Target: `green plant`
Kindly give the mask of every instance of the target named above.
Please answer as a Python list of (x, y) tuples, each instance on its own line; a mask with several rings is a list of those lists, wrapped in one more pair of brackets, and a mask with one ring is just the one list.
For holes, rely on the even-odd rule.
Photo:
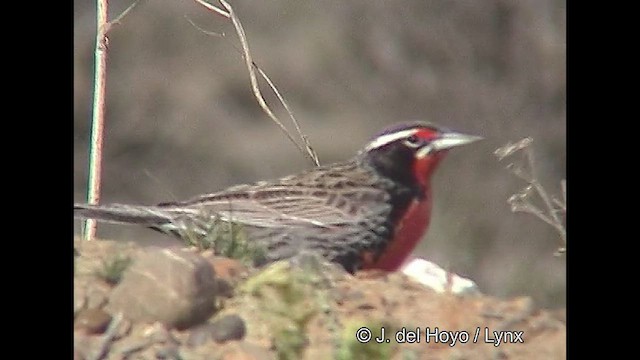
[(257, 244), (249, 241), (241, 224), (220, 219), (218, 216), (213, 216), (213, 222), (208, 214), (202, 214), (202, 220), (188, 226), (186, 230), (181, 234), (181, 238), (185, 239), (186, 245), (195, 246), (202, 250), (211, 249), (218, 255), (239, 260), (246, 265), (251, 265), (264, 262), (265, 257), (265, 253), (263, 248)]
[(279, 359), (296, 359), (300, 358), (308, 342), (306, 331), (309, 321), (319, 312), (318, 297), (318, 291), (323, 291), (316, 287), (307, 271), (290, 265), (289, 261), (281, 261), (272, 264), (254, 276), (250, 278), (241, 286), (240, 290), (255, 299), (258, 309), (263, 321), (268, 325), (272, 338), (272, 343)]
[(115, 285), (120, 282), (121, 279), (124, 272), (131, 263), (131, 259), (127, 256), (123, 256), (119, 254), (116, 255), (103, 261), (102, 262), (101, 268), (96, 271), (96, 275), (111, 285)]

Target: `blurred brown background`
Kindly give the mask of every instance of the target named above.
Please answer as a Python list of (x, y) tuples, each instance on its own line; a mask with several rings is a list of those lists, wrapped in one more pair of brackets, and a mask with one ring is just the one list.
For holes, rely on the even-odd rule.
[[(566, 6), (564, 1), (544, 0), (449, 1), (285, 0), (259, 1), (232, 1), (246, 31), (254, 59), (280, 88), (324, 164), (349, 158), (375, 133), (392, 122), (427, 119), (460, 131), (484, 136), (486, 141), (453, 151), (435, 176), (435, 211), (429, 233), (417, 253), (475, 281), (485, 293), (500, 296), (531, 295), (541, 306), (564, 307), (566, 296), (566, 259), (551, 256), (560, 241), (551, 227), (530, 216), (511, 213), (506, 199), (523, 186), (492, 154), (496, 148), (526, 136), (533, 137), (539, 179), (552, 194), (560, 194), (560, 180), (565, 177), (566, 136)], [(155, 203), (223, 189), (227, 186), (283, 176), (311, 166), (263, 113), (254, 100), (232, 25), (190, 1), (157, 0), (144, 2), (110, 33), (108, 70), (103, 202)], [(76, 0), (74, 4), (74, 155), (75, 201), (85, 201), (93, 77), (93, 51), (95, 31), (95, 1)], [(100, 226), (100, 237), (150, 239), (160, 236), (146, 229)], [(130, 1), (111, 1), (111, 18), (125, 9)], [(202, 34), (187, 19), (210, 31), (227, 34), (225, 39)], [(287, 116), (277, 107), (281, 119)]]

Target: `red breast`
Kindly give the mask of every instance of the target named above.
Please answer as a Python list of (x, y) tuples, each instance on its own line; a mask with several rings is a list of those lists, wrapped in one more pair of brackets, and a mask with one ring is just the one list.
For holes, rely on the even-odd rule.
[(387, 271), (395, 271), (402, 265), (412, 252), (425, 234), (428, 228), (430, 220), (431, 204), (431, 196), (422, 201), (414, 200), (409, 206), (405, 214), (401, 219), (395, 230), (393, 237), (385, 249), (376, 261), (367, 263), (366, 258), (362, 269), (379, 269)]

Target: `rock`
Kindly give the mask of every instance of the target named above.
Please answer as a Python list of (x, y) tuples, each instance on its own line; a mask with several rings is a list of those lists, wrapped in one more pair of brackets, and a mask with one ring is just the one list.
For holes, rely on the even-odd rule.
[(113, 290), (110, 297), (109, 308), (113, 312), (122, 312), (124, 317), (134, 321), (152, 322), (159, 321), (169, 328), (174, 327), (182, 329), (207, 320), (213, 312), (216, 293), (216, 281), (213, 269), (206, 259), (195, 253), (176, 249), (165, 249), (152, 248), (134, 258), (133, 262), (125, 272), (121, 281)]
[(178, 346), (174, 344), (167, 344), (159, 347), (155, 352), (156, 359), (181, 359), (179, 352)]
[(420, 258), (415, 258), (402, 267), (401, 271), (412, 279), (437, 292), (442, 293), (449, 290), (454, 294), (459, 295), (478, 295), (480, 292), (476, 284), (471, 280), (467, 279), (446, 271), (436, 264)]
[(245, 324), (243, 320), (240, 316), (236, 315), (227, 315), (212, 323), (211, 326), (212, 330), (211, 331), (212, 339), (217, 342), (224, 342), (230, 340), (239, 340), (244, 337), (246, 332), (246, 328)]
[(234, 293), (234, 285), (230, 282), (228, 280), (217, 278), (216, 281), (217, 287), (216, 291), (218, 296), (229, 299), (233, 297)]
[(100, 309), (83, 309), (77, 316), (74, 323), (74, 327), (77, 329), (84, 330), (89, 334), (99, 334), (104, 332), (107, 328), (111, 320), (111, 316), (104, 311)]
[(210, 324), (205, 324), (192, 328), (187, 339), (186, 343), (188, 346), (195, 347), (201, 346), (209, 342), (211, 338), (211, 331)]
[(192, 330), (187, 341), (190, 346), (200, 346), (205, 344), (211, 339), (219, 343), (222, 343), (231, 340), (241, 340), (246, 335), (246, 326), (241, 316), (235, 315), (227, 315), (211, 323), (200, 326)]

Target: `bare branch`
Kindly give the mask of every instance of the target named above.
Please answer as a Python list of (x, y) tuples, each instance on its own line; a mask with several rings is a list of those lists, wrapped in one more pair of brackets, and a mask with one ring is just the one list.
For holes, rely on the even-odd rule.
[(513, 144), (509, 142), (504, 146), (495, 150), (494, 153), (500, 161), (518, 151), (528, 147), (533, 142), (533, 138), (527, 137)]
[[(89, 165), (89, 174), (87, 196), (87, 202), (90, 204), (97, 204), (100, 199), (102, 161), (102, 154), (104, 135), (105, 107), (106, 79), (106, 69), (108, 50), (108, 32), (116, 25), (120, 24), (123, 19), (142, 1), (136, 0), (124, 11), (112, 21), (108, 21), (108, 0), (97, 0), (97, 23), (96, 42), (94, 54), (95, 60), (94, 85), (94, 96), (91, 127), (90, 154)], [(86, 241), (94, 239), (97, 229), (97, 222), (93, 219), (87, 219), (84, 224), (83, 234)]]
[(554, 202), (558, 205), (563, 212), (566, 212), (566, 204), (567, 200), (566, 197), (566, 180), (562, 180), (561, 182), (562, 196), (562, 200), (558, 200), (557, 198), (554, 198)]
[(224, 0), (219, 0), (221, 4), (225, 7), (230, 16), (233, 25), (239, 37), (244, 54), (245, 63), (249, 72), (252, 90), (253, 90), (255, 97), (265, 113), (279, 126), (289, 139), (300, 151), (304, 153), (304, 151), (300, 145), (296, 142), (283, 124), (274, 114), (264, 99), (260, 90), (259, 87), (253, 66), (253, 62), (244, 30), (237, 16), (229, 4)]
[(228, 12), (208, 3), (202, 0), (194, 0), (198, 3), (207, 9), (214, 12), (215, 13), (228, 19), (230, 18), (230, 14)]
[[(493, 152), (500, 161), (519, 152), (523, 153), (523, 157), (521, 161), (516, 163), (509, 163), (506, 168), (514, 175), (527, 183), (526, 187), (519, 192), (511, 196), (508, 200), (513, 212), (521, 212), (530, 214), (550, 225), (559, 233), (562, 243), (566, 246), (566, 230), (563, 219), (558, 214), (558, 212), (566, 213), (566, 181), (562, 179), (561, 184), (563, 201), (550, 196), (539, 181), (535, 171), (535, 164), (533, 151), (531, 145), (533, 141), (531, 138), (525, 138), (513, 144), (509, 143)], [(545, 211), (533, 204), (531, 194), (536, 194), (544, 204)], [(556, 255), (566, 252), (565, 246), (561, 246), (556, 252)]]
[[(185, 17), (189, 23), (193, 26), (198, 30), (207, 35), (223, 38), (227, 37), (226, 36), (225, 33), (219, 33), (207, 30), (199, 26), (187, 16), (185, 14)], [(237, 48), (235, 49), (239, 51)]]
[(527, 213), (531, 214), (550, 225), (556, 229), (560, 233), (564, 233), (564, 227), (553, 219), (547, 216), (543, 211), (536, 207), (532, 205), (527, 203), (528, 204), (511, 204), (511, 210), (514, 212), (520, 212)]
[[(277, 88), (268, 76), (257, 65), (252, 59), (244, 30), (239, 19), (230, 5), (224, 0), (219, 0), (225, 9), (221, 9), (202, 0), (194, 0), (199, 4), (212, 11), (231, 20), (241, 43), (242, 49), (241, 53), (245, 61), (250, 77), (251, 86), (255, 97), (262, 109), (272, 121), (276, 123), (287, 137), (299, 150), (313, 161), (316, 166), (319, 166), (319, 160), (306, 135), (304, 135), (298, 123), (288, 105)], [(275, 115), (266, 102), (260, 90), (255, 70), (258, 70), (259, 73), (267, 83), (287, 112), (305, 146), (304, 149), (293, 137), (285, 126)], [(194, 26), (205, 33), (224, 38), (224, 34), (212, 33), (202, 29), (189, 20)]]
[(308, 154), (314, 162), (316, 166), (320, 166), (319, 159), (317, 154), (313, 149), (306, 135), (304, 135), (298, 123), (288, 105), (276, 87), (269, 78), (264, 71), (260, 68), (253, 61), (253, 65), (258, 71), (268, 84), (279, 100), (287, 112), (293, 123), (296, 128), (296, 130), (302, 139), (305, 145)]
[[(100, 197), (102, 158), (103, 138), (105, 105), (106, 75), (106, 68), (108, 45), (108, 39), (106, 35), (108, 28), (108, 0), (97, 0), (97, 28), (95, 50), (94, 96), (90, 144), (89, 177), (88, 192), (87, 199), (89, 204), (98, 204)], [(97, 229), (97, 223), (93, 218), (85, 221), (83, 233), (85, 240), (89, 241), (94, 239)]]

